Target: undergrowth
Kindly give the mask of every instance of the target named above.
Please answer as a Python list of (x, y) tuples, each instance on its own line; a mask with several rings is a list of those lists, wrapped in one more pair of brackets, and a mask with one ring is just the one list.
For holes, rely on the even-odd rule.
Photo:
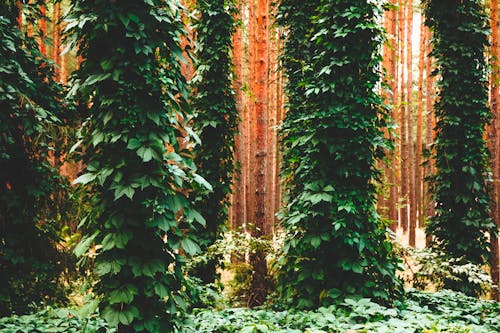
[[(223, 310), (205, 309), (196, 309), (186, 318), (180, 330), (185, 333), (227, 333), (256, 333), (275, 332), (288, 333), (365, 332), (410, 332), (420, 333), (443, 332), (466, 333), (500, 332), (500, 304), (481, 300), (446, 290), (433, 293), (410, 291), (401, 308), (388, 308), (372, 302), (368, 299), (347, 299), (338, 306), (324, 307), (314, 311), (281, 310), (236, 308), (228, 308)], [(53, 309), (49, 308), (32, 315), (8, 317), (0, 319), (0, 332), (5, 333), (39, 332), (100, 333), (113, 333), (116, 331), (106, 327), (105, 322), (97, 315), (84, 314), (80, 311), (64, 309)]]

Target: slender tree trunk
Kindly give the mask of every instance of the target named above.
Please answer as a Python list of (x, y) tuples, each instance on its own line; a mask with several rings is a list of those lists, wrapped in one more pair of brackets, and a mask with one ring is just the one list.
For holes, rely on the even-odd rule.
[[(234, 175), (232, 196), (231, 215), (231, 226), (234, 231), (243, 226), (244, 222), (245, 184), (243, 176), (244, 162), (244, 132), (245, 130), (244, 121), (241, 121), (239, 125), (239, 132), (236, 137), (235, 158), (240, 168)], [(245, 121), (244, 108), (244, 93), (242, 89), (244, 82), (244, 72), (245, 46), (243, 30), (241, 26), (238, 27), (233, 36), (233, 59), (235, 76), (234, 87), (236, 95), (236, 106), (241, 120)], [(238, 20), (243, 20), (243, 10), (246, 3), (242, 0), (238, 2), (239, 12)]]
[(52, 21), (52, 59), (55, 64), (55, 80), (58, 81), (60, 80), (60, 30), (59, 26), (60, 22), (60, 2), (58, 2), (53, 4)]
[(407, 84), (407, 132), (408, 139), (407, 148), (407, 157), (409, 162), (407, 164), (408, 171), (407, 171), (409, 190), (409, 207), (410, 211), (409, 220), (409, 245), (415, 248), (416, 242), (416, 225), (415, 174), (414, 144), (413, 111), (413, 47), (412, 43), (413, 39), (413, 0), (410, 0), (407, 7), (407, 18), (408, 22), (407, 27)]
[[(381, 182), (377, 197), (377, 210), (380, 216), (389, 219), (389, 213), (390, 199), (388, 196), (391, 186), (391, 176), (392, 172), (391, 167), (388, 162), (393, 156), (393, 152), (387, 151), (384, 160), (377, 160), (377, 166), (381, 173)], [(390, 71), (391, 65), (391, 54), (389, 40), (383, 45), (382, 62), (382, 67), (387, 74), (384, 79), (389, 85), (392, 80)], [(384, 14), (384, 28), (388, 33), (390, 38), (391, 21), (392, 11), (386, 11)], [(389, 92), (384, 88), (382, 91), (382, 96), (385, 104), (392, 105), (392, 99)], [(390, 134), (388, 129), (384, 129), (386, 139), (390, 139)]]
[[(431, 49), (431, 45), (430, 41), (431, 37), (431, 31), (425, 26), (425, 31), (427, 43), (425, 63), (426, 81), (426, 146), (429, 152), (432, 150), (432, 145), (434, 141), (435, 133), (434, 134), (435, 120), (433, 108), (433, 97), (435, 93), (434, 78), (432, 75), (432, 58), (429, 54)], [(430, 192), (430, 187), (428, 182), (425, 182), (426, 208), (426, 218), (428, 219), (434, 216), (434, 202)], [(434, 162), (431, 154), (428, 156), (426, 176), (431, 176), (434, 172)], [(430, 235), (426, 235), (426, 246), (431, 242)]]
[(406, 120), (407, 114), (405, 104), (406, 100), (405, 83), (405, 74), (406, 70), (405, 63), (406, 62), (405, 55), (405, 38), (404, 38), (406, 30), (406, 13), (405, 6), (407, 5), (407, 1), (401, 0), (399, 10), (399, 42), (401, 70), (400, 83), (401, 90), (400, 105), (400, 126), (401, 130), (400, 137), (401, 142), (400, 146), (401, 166), (401, 199), (402, 199), (400, 211), (400, 221), (403, 232), (407, 232), (408, 228), (408, 156), (407, 125)]
[(424, 220), (423, 205), (423, 190), (422, 186), (423, 180), (422, 157), (423, 143), (423, 92), (424, 66), (424, 62), (426, 50), (426, 42), (425, 25), (421, 20), (420, 33), (419, 64), (418, 67), (418, 95), (417, 136), (416, 143), (416, 175), (415, 179), (416, 195), (416, 206), (418, 213), (418, 226), (422, 229)]
[[(491, 217), (498, 229), (500, 223), (499, 194), (500, 196), (499, 175), (499, 134), (498, 130), (499, 114), (499, 103), (500, 57), (500, 50), (498, 37), (499, 33), (498, 8), (498, 1), (493, 0), (491, 3), (491, 27), (492, 31), (491, 62), (492, 71), (491, 78), (491, 99), (490, 99), (492, 115), (492, 120), (489, 129), (489, 139), (491, 158), (490, 162), (494, 181), (491, 193), (492, 198)], [(491, 275), (492, 281), (498, 288), (500, 279), (499, 272), (499, 247), (498, 238), (495, 232), (490, 232), (491, 252)], [(498, 289), (493, 289), (491, 295), (492, 299), (500, 301), (500, 294)]]
[(276, 51), (276, 31), (269, 17), (275, 16), (275, 14), (269, 6), (269, 15), (266, 21), (267, 28), (264, 34), (267, 51), (268, 75), (265, 84), (268, 92), (267, 97), (268, 124), (267, 127), (267, 147), (268, 155), (267, 159), (266, 186), (266, 219), (265, 217), (266, 224), (264, 234), (270, 236), (273, 234), (275, 222), (276, 203), (274, 199), (276, 195), (275, 177), (277, 149), (276, 134), (275, 128), (277, 124), (276, 89), (275, 89), (277, 74), (276, 62), (277, 58)]
[(18, 9), (17, 23), (20, 29), (22, 29), (23, 19), (23, 10), (21, 1), (18, 1), (16, 2)]
[(40, 25), (41, 37), (39, 41), (39, 48), (41, 53), (45, 56), (47, 55), (46, 46), (46, 39), (45, 41), (47, 34), (47, 26), (46, 17), (45, 19), (47, 9), (46, 5), (44, 0), (41, 6), (41, 13), (42, 17), (40, 20)]
[[(252, 0), (250, 7), (250, 26), (249, 30), (251, 35), (250, 49), (254, 49), (253, 55), (250, 59), (253, 69), (254, 84), (252, 108), (253, 125), (252, 130), (252, 161), (251, 174), (252, 182), (249, 195), (251, 207), (250, 216), (254, 225), (252, 232), (253, 237), (264, 237), (267, 228), (266, 215), (266, 161), (268, 153), (266, 136), (268, 123), (267, 115), (268, 73), (268, 46), (267, 42), (268, 30), (268, 14), (269, 6), (267, 0)], [(267, 295), (267, 288), (266, 284), (267, 268), (264, 251), (260, 250), (251, 256), (251, 262), (253, 269), (251, 286), (252, 290), (248, 306), (255, 306), (263, 304)]]
[[(392, 95), (390, 100), (392, 105), (392, 119), (397, 122), (398, 112), (397, 106), (398, 102), (398, 84), (397, 61), (397, 51), (398, 45), (396, 36), (397, 32), (397, 11), (393, 9), (390, 11), (388, 28), (390, 47), (388, 51), (390, 59), (389, 64), (390, 88)], [(390, 227), (392, 231), (396, 231), (398, 223), (397, 202), (397, 158), (395, 150), (391, 157), (391, 166), (389, 169), (389, 180), (390, 184), (389, 197), (389, 211), (388, 213), (390, 221), (392, 221)], [(393, 4), (397, 4), (396, 0)]]

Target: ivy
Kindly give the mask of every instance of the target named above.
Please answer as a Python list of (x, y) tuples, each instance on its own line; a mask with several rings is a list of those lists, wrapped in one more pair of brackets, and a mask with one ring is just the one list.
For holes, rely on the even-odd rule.
[(78, 249), (81, 254), (94, 242), (96, 254), (94, 273), (98, 276), (96, 289), (102, 296), (100, 307), (102, 316), (120, 332), (170, 332), (176, 329), (179, 318), (187, 307), (188, 292), (183, 272), (184, 260), (181, 249), (190, 254), (199, 250), (197, 236), (189, 233), (192, 228), (203, 229), (204, 220), (191, 207), (188, 197), (193, 185), (203, 188), (205, 181), (194, 173), (195, 169), (191, 154), (190, 137), (186, 134), (192, 131), (186, 127), (187, 111), (187, 87), (180, 70), (180, 62), (184, 60), (179, 40), (184, 34), (178, 1), (149, 0), (121, 2), (73, 0), (68, 19), (69, 42), (78, 46), (78, 53), (84, 60), (72, 79), (72, 91), (80, 94), (81, 104), (89, 107), (90, 116), (84, 135), (86, 173), (79, 177), (75, 182), (87, 183), (95, 194), (93, 205), (96, 209), (84, 224), (87, 234)]
[[(211, 184), (213, 189), (210, 193), (202, 194), (196, 199), (196, 207), (206, 219), (207, 228), (200, 235), (203, 239), (201, 249), (205, 250), (218, 239), (228, 220), (229, 196), (231, 191), (232, 179), (235, 168), (234, 154), (235, 140), (239, 120), (232, 83), (233, 74), (232, 67), (232, 38), (235, 28), (235, 17), (237, 10), (234, 0), (202, 0), (195, 2), (200, 16), (195, 23), (197, 40), (196, 47), (196, 75), (192, 82), (194, 96), (193, 104), (196, 112), (193, 125), (202, 142), (195, 150), (195, 161), (201, 175)], [(195, 274), (205, 283), (214, 282), (217, 257), (199, 267), (195, 267)]]
[[(0, 5), (0, 107), (0, 295), (0, 315), (28, 312), (31, 305), (53, 301), (64, 301), (64, 296), (58, 284), (58, 280), (61, 269), (59, 261), (60, 256), (54, 245), (56, 236), (50, 213), (53, 198), (51, 194), (58, 190), (60, 185), (60, 178), (50, 165), (47, 158), (51, 139), (49, 135), (49, 128), (55, 124), (59, 123), (58, 114), (63, 107), (60, 101), (62, 89), (52, 79), (54, 73), (52, 65), (39, 51), (35, 38), (30, 37), (21, 31), (16, 20), (19, 14), (17, 3), (13, 1), (2, 1)], [(39, 3), (24, 4), (25, 14), (32, 23), (41, 17)]]
[[(477, 265), (487, 264), (490, 250), (486, 232), (496, 229), (489, 217), (489, 208), (490, 200), (487, 183), (487, 149), (483, 138), (485, 127), (491, 117), (488, 106), (487, 77), (484, 50), (487, 44), (487, 19), (481, 1), (469, 0), (444, 4), (440, 1), (426, 0), (424, 4), (427, 25), (433, 30), (433, 55), (436, 59), (439, 93), (438, 99), (434, 107), (437, 119), (436, 128), (436, 140), (433, 152), (437, 170), (431, 179), (432, 183), (432, 190), (436, 204), (436, 214), (426, 228), (427, 233), (433, 235), (431, 247), (446, 252), (451, 257), (460, 258)], [(447, 281), (446, 287), (472, 294), (481, 292), (464, 278), (460, 281)]]
[(381, 10), (371, 1), (323, 0), (307, 1), (283, 0), (279, 6), (278, 22), (286, 31), (283, 65), (287, 79), (288, 111), (281, 132), (283, 155), (282, 173), (285, 179), (286, 205), (281, 217), (282, 225), (288, 233), (280, 262), (279, 292), (284, 300), (304, 309), (337, 302), (349, 295), (358, 295), (387, 303), (398, 297), (401, 285), (395, 274), (398, 262), (392, 251), (392, 247), (386, 236), (385, 228), (374, 208), (375, 181), (378, 175), (375, 165), (376, 159), (383, 157), (385, 149), (392, 145), (384, 139), (383, 129), (386, 125), (388, 113), (376, 91), (380, 80), (380, 60), (379, 47), (383, 43), (382, 30), (377, 22)]

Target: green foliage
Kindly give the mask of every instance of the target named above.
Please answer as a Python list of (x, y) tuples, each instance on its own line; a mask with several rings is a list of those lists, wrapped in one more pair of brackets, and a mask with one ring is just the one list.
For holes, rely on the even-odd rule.
[[(494, 333), (500, 330), (498, 319), (500, 315), (500, 307), (499, 303), (478, 300), (459, 293), (444, 291), (436, 293), (413, 292), (408, 293), (409, 298), (405, 301), (402, 309), (388, 308), (362, 298), (347, 298), (335, 306), (323, 307), (313, 311), (278, 311), (266, 309), (253, 310), (241, 308), (231, 308), (222, 310), (206, 309), (197, 309), (184, 321), (180, 332), (189, 333), (224, 333), (241, 332), (264, 333), (268, 332), (281, 333), (371, 332), (386, 333), (432, 333), (436, 332), (461, 333)], [(92, 311), (68, 309), (53, 309), (49, 308), (33, 315), (0, 318), (0, 331), (6, 333), (31, 332), (29, 333), (46, 332), (112, 333), (116, 331), (110, 327)]]
[(6, 317), (0, 319), (0, 331), (4, 333), (45, 333), (49, 332), (56, 333), (113, 333), (117, 330), (108, 327), (104, 319), (100, 318), (95, 314), (83, 314), (80, 310), (60, 308), (61, 309), (55, 309), (49, 308), (31, 315)]
[(473, 288), (466, 293), (476, 293), (484, 295), (494, 287), (490, 276), (481, 266), (466, 261), (465, 258), (453, 258), (442, 252), (435, 252), (432, 248), (416, 249), (409, 247), (400, 247), (399, 252), (400, 256), (403, 257), (405, 265), (405, 275), (404, 280), (412, 287), (421, 290), (443, 290), (448, 284), (450, 280), (456, 283), (463, 281), (467, 281), (467, 286), (463, 286), (462, 289), (471, 286)]
[[(12, 1), (5, 1), (0, 4), (0, 103), (0, 289), (0, 315), (6, 315), (12, 312), (21, 313), (28, 311), (30, 305), (60, 300), (65, 300), (58, 285), (58, 278), (60, 273), (59, 254), (54, 245), (57, 235), (54, 227), (51, 207), (54, 200), (52, 193), (60, 190), (60, 178), (49, 164), (47, 157), (50, 141), (49, 128), (59, 121), (57, 115), (63, 107), (61, 101), (61, 88), (53, 80), (53, 66), (40, 53), (35, 39), (22, 33), (15, 20), (18, 14), (17, 5)], [(38, 3), (24, 5), (26, 16), (31, 20), (39, 19), (40, 13)]]
[(280, 262), (281, 270), (279, 285), (282, 298), (304, 309), (334, 303), (349, 295), (359, 295), (388, 303), (397, 296), (401, 286), (395, 275), (398, 262), (393, 254), (391, 244), (387, 239), (384, 225), (376, 213), (374, 203), (375, 183), (378, 173), (375, 168), (376, 159), (383, 157), (385, 148), (390, 148), (391, 143), (384, 139), (383, 131), (388, 115), (376, 90), (380, 81), (379, 64), (380, 60), (379, 47), (383, 43), (382, 30), (377, 21), (381, 10), (371, 1), (323, 0), (306, 1), (284, 0), (279, 6), (278, 23), (287, 30), (282, 60), (287, 80), (288, 112), (281, 131), (281, 140), (283, 148), (283, 164), (282, 173), (285, 180), (286, 207), (281, 216), (282, 224), (288, 233)]
[(94, 272), (98, 279), (96, 291), (102, 295), (101, 314), (111, 325), (121, 330), (141, 332), (173, 332), (180, 317), (187, 307), (188, 292), (182, 268), (184, 261), (181, 250), (190, 255), (199, 250), (198, 239), (189, 230), (203, 228), (204, 220), (191, 206), (188, 197), (193, 184), (202, 188), (207, 181), (194, 174), (195, 168), (191, 157), (188, 133), (192, 131), (185, 126), (188, 110), (186, 104), (187, 93), (186, 84), (180, 70), (180, 61), (184, 61), (179, 39), (184, 35), (178, 1), (149, 0), (121, 2), (74, 0), (70, 11), (67, 27), (69, 40), (84, 60), (72, 79), (71, 94), (78, 94), (82, 106), (88, 105), (90, 117), (84, 131), (84, 160), (87, 171), (74, 182), (89, 185), (95, 195), (92, 204), (95, 211), (82, 222), (87, 233), (75, 251), (82, 255), (90, 248), (97, 251)]
[[(238, 123), (238, 113), (236, 109), (235, 94), (232, 88), (232, 68), (231, 57), (232, 37), (235, 27), (235, 17), (237, 10), (234, 0), (200, 0), (195, 3), (201, 17), (195, 22), (197, 41), (195, 49), (196, 53), (196, 75), (193, 80), (193, 103), (195, 110), (193, 126), (202, 143), (195, 148), (195, 162), (202, 176), (212, 185), (212, 192), (199, 194), (195, 199), (195, 207), (203, 216), (206, 220), (206, 229), (198, 233), (202, 241), (201, 245), (203, 250), (215, 242), (223, 230), (228, 218), (229, 197), (235, 165), (234, 156), (235, 141), (234, 137), (237, 131)], [(198, 268), (195, 274), (205, 283), (214, 282), (217, 257)]]
[(283, 311), (237, 309), (233, 308), (220, 311), (208, 310), (198, 310), (191, 315), (185, 326), (185, 332), (207, 333), (212, 332), (242, 332), (263, 333), (267, 332), (296, 333), (308, 332), (313, 333), (340, 332), (399, 332), (403, 333), (418, 332), (486, 332), (497, 332), (500, 328), (497, 318), (500, 314), (500, 307), (498, 303), (483, 301), (468, 297), (462, 294), (448, 291), (444, 291), (432, 294), (417, 292), (409, 292), (409, 299), (405, 301), (403, 309), (388, 308), (372, 302), (368, 299), (347, 298), (336, 306), (322, 307), (315, 311), (301, 312), (293, 310)]
[[(433, 236), (432, 247), (443, 251), (452, 257), (461, 258), (471, 263), (480, 265), (488, 263), (490, 248), (486, 232), (490, 231), (495, 232), (495, 227), (488, 215), (490, 201), (487, 185), (487, 150), (484, 139), (485, 126), (491, 117), (488, 105), (486, 64), (484, 53), (487, 42), (488, 26), (482, 2), (478, 0), (457, 1), (446, 4), (442, 1), (426, 0), (424, 4), (426, 23), (433, 31), (433, 55), (436, 59), (439, 91), (439, 98), (434, 107), (437, 119), (436, 130), (436, 140), (433, 153), (436, 162), (437, 172), (432, 178), (432, 190), (436, 204), (436, 215), (427, 226), (427, 232)], [(464, 280), (458, 282), (450, 281), (445, 287), (474, 294), (472, 285)]]
[[(187, 270), (189, 275), (200, 266), (212, 261), (217, 262), (219, 266), (224, 268), (226, 276), (232, 276), (225, 282), (223, 293), (219, 285), (207, 285), (210, 287), (197, 286), (201, 289), (199, 295), (203, 298), (197, 306), (208, 306), (219, 307), (229, 304), (232, 306), (247, 306), (252, 293), (251, 282), (253, 270), (251, 264), (245, 259), (259, 252), (266, 253), (266, 261), (268, 265), (268, 272), (267, 283), (274, 284), (276, 276), (272, 266), (275, 263), (283, 244), (282, 234), (278, 233), (273, 239), (267, 239), (263, 237), (253, 237), (251, 233), (240, 230), (232, 230), (226, 232), (203, 252), (195, 256), (188, 261)], [(208, 298), (216, 302), (204, 302)], [(219, 290), (219, 294), (224, 294), (216, 296), (216, 290)]]

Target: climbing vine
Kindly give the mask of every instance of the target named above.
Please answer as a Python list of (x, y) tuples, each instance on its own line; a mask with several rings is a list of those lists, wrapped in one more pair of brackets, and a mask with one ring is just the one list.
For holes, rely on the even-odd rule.
[(184, 280), (182, 251), (190, 256), (200, 250), (195, 234), (189, 232), (192, 228), (202, 229), (205, 221), (190, 204), (188, 196), (194, 183), (199, 187), (207, 186), (207, 182), (195, 173), (187, 127), (186, 84), (180, 70), (180, 62), (184, 60), (179, 40), (184, 34), (178, 2), (157, 0), (129, 1), (122, 2), (74, 0), (68, 17), (68, 28), (71, 42), (78, 47), (78, 53), (84, 60), (72, 79), (72, 93), (78, 92), (82, 105), (88, 105), (90, 114), (84, 138), (86, 172), (75, 181), (89, 184), (95, 195), (94, 203), (95, 211), (83, 224), (88, 233), (75, 251), (80, 255), (93, 243), (100, 245), (93, 248), (97, 253), (94, 272), (98, 277), (96, 289), (101, 296), (101, 313), (110, 324), (118, 327), (118, 332), (172, 332), (177, 327), (178, 319), (186, 308), (189, 290)]
[[(60, 179), (50, 165), (47, 158), (50, 140), (47, 129), (52, 125), (58, 123), (58, 110), (64, 108), (60, 102), (62, 96), (61, 89), (53, 80), (53, 67), (41, 54), (35, 39), (22, 32), (17, 21), (20, 11), (15, 1), (2, 1), (0, 5), (0, 103), (0, 291), (0, 315), (6, 315), (12, 312), (19, 313), (27, 312), (31, 304), (46, 301), (63, 300), (64, 296), (58, 286), (58, 280), (61, 268), (58, 262), (61, 258), (55, 247), (55, 234), (50, 214), (51, 194), (59, 188)], [(24, 4), (30, 25), (41, 16), (38, 3)]]
[(310, 1), (283, 0), (279, 8), (278, 22), (286, 30), (283, 65), (287, 78), (288, 112), (281, 131), (281, 139), (283, 150), (283, 175), (285, 179), (286, 206), (280, 219), (287, 233), (283, 254), (280, 263), (279, 290), (283, 299), (301, 308), (309, 308), (337, 302), (349, 295), (359, 295), (387, 303), (398, 297), (401, 286), (394, 273), (398, 264), (385, 233), (385, 227), (375, 211), (375, 181), (378, 175), (375, 163), (391, 145), (384, 137), (383, 129), (388, 119), (387, 111), (376, 91), (381, 77), (379, 48), (383, 41), (382, 31), (377, 21), (381, 9), (372, 1), (322, 0)]
[[(438, 99), (434, 107), (437, 120), (436, 127), (436, 143), (433, 151), (437, 172), (432, 178), (432, 190), (436, 204), (436, 214), (425, 230), (433, 236), (431, 246), (445, 252), (452, 257), (459, 258), (474, 264), (487, 264), (490, 246), (485, 232), (496, 229), (489, 217), (489, 207), (490, 199), (487, 186), (487, 150), (484, 138), (485, 125), (489, 122), (491, 115), (487, 105), (488, 97), (486, 67), (484, 52), (487, 42), (488, 28), (487, 21), (481, 1), (474, 0), (446, 2), (426, 0), (424, 4), (426, 23), (433, 31), (433, 55), (436, 59), (439, 93)], [(446, 287), (472, 294), (480, 292), (464, 279), (460, 281), (448, 281)]]
[[(193, 124), (194, 128), (199, 136), (202, 144), (195, 149), (195, 162), (202, 176), (212, 185), (213, 191), (203, 194), (196, 199), (196, 209), (206, 218), (207, 228), (200, 234), (203, 250), (214, 243), (223, 229), (228, 219), (229, 195), (231, 191), (232, 179), (235, 168), (234, 154), (235, 136), (238, 126), (238, 113), (236, 108), (235, 95), (232, 86), (233, 73), (232, 68), (232, 38), (235, 28), (235, 17), (237, 10), (234, 0), (200, 0), (195, 3), (200, 15), (195, 25), (197, 39), (196, 46), (196, 75), (193, 81), (193, 104), (196, 112)], [(206, 283), (214, 282), (217, 260), (211, 260), (197, 268), (196, 275)]]

